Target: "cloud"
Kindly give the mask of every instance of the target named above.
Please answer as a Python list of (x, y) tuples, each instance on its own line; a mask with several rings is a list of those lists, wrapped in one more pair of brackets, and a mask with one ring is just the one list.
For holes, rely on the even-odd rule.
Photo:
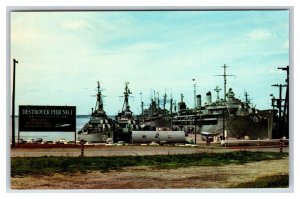
[(162, 45), (157, 43), (143, 42), (145, 43), (139, 43), (128, 46), (128, 50), (135, 51), (141, 51), (154, 50), (158, 49), (162, 47)]
[[(197, 92), (203, 95), (217, 85), (223, 85), (223, 79), (214, 75), (222, 74), (221, 66), (225, 63), (229, 65), (228, 74), (237, 75), (236, 80), (230, 77), (229, 85), (242, 95), (244, 88), (248, 90), (254, 87), (249, 83), (266, 81), (267, 86), (279, 81), (275, 79), (270, 82), (268, 78), (281, 78), (275, 68), (270, 75), (268, 69), (288, 63), (288, 31), (275, 23), (275, 27), (271, 26), (270, 22), (256, 26), (247, 22), (253, 21), (252, 13), (247, 13), (250, 17), (232, 21), (232, 14), (239, 14), (226, 12), (215, 15), (215, 13), (190, 16), (173, 12), (166, 16), (153, 11), (145, 14), (138, 12), (95, 12), (47, 13), (42, 12), (31, 15), (27, 13), (14, 13), (12, 17), (11, 32), (11, 55), (20, 60), (18, 71), (18, 102), (27, 103), (45, 103), (41, 96), (55, 96), (49, 98), (49, 103), (77, 104), (79, 113), (85, 113), (95, 101), (90, 97), (96, 85), (96, 81), (100, 81), (105, 91), (107, 105), (105, 109), (108, 113), (113, 114), (122, 107), (122, 98), (118, 98), (124, 90), (124, 81), (130, 81), (130, 87), (136, 98), (135, 102), (130, 104), (135, 112), (134, 106), (139, 107), (139, 93), (142, 92), (146, 102), (151, 88), (163, 94), (165, 88), (173, 88), (166, 93), (172, 92), (173, 97), (178, 100), (183, 92), (186, 101), (193, 105), (193, 86), (192, 78), (196, 79), (198, 85)], [(258, 89), (257, 94), (253, 91), (251, 95), (256, 96), (263, 95), (266, 90)], [(229, 17), (225, 22), (220, 16)]]
[(250, 32), (249, 31), (248, 35), (247, 35), (250, 40), (267, 40), (271, 38), (273, 36), (272, 33), (266, 30), (254, 30)]
[(90, 26), (87, 21), (81, 19), (79, 20), (74, 20), (66, 21), (62, 22), (61, 27), (65, 29), (72, 30), (76, 30), (85, 28)]

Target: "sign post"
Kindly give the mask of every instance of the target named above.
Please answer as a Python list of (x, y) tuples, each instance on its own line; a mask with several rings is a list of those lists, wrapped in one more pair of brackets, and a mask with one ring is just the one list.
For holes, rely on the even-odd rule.
[[(16, 68), (16, 64), (19, 62), (15, 59), (13, 59), (13, 82), (12, 99), (12, 147), (15, 147), (15, 78)], [(19, 139), (18, 142), (19, 144)]]

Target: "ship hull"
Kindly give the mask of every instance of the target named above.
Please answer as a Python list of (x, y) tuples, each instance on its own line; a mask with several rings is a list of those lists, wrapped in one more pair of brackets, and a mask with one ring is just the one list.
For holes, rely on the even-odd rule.
[(225, 138), (232, 138), (243, 139), (247, 138), (252, 139), (272, 139), (272, 124), (273, 122), (272, 111), (264, 111), (257, 114), (250, 114), (243, 116), (237, 116), (235, 115), (225, 118), (223, 123), (223, 118), (218, 118), (217, 124), (213, 125), (202, 125), (200, 128), (201, 132), (218, 133), (223, 136), (223, 125), (225, 129), (224, 134)]
[(165, 142), (163, 143), (185, 143), (186, 140), (185, 133), (184, 131), (132, 131), (132, 143), (150, 143), (154, 142), (159, 143)]
[(78, 134), (77, 136), (78, 140), (84, 140), (88, 142), (89, 143), (106, 143), (109, 137), (110, 138), (107, 133), (97, 133), (89, 134), (81, 133), (83, 134)]

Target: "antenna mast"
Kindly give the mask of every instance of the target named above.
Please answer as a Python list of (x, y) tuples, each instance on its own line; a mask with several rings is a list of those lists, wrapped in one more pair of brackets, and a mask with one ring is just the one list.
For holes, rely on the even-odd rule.
[(222, 66), (224, 69), (224, 74), (222, 75), (216, 75), (219, 76), (223, 76), (224, 78), (224, 101), (226, 101), (226, 94), (227, 92), (226, 87), (227, 81), (226, 77), (231, 76), (236, 76), (234, 75), (227, 75), (226, 72), (226, 68), (228, 68), (228, 65), (227, 67), (225, 63), (224, 66)]

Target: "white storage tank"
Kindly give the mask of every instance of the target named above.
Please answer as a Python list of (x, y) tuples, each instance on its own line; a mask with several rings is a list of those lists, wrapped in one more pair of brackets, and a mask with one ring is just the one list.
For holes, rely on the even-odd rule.
[(149, 143), (154, 142), (161, 143), (159, 142), (170, 143), (185, 143), (186, 139), (185, 138), (185, 132), (183, 131), (132, 131), (132, 143)]

